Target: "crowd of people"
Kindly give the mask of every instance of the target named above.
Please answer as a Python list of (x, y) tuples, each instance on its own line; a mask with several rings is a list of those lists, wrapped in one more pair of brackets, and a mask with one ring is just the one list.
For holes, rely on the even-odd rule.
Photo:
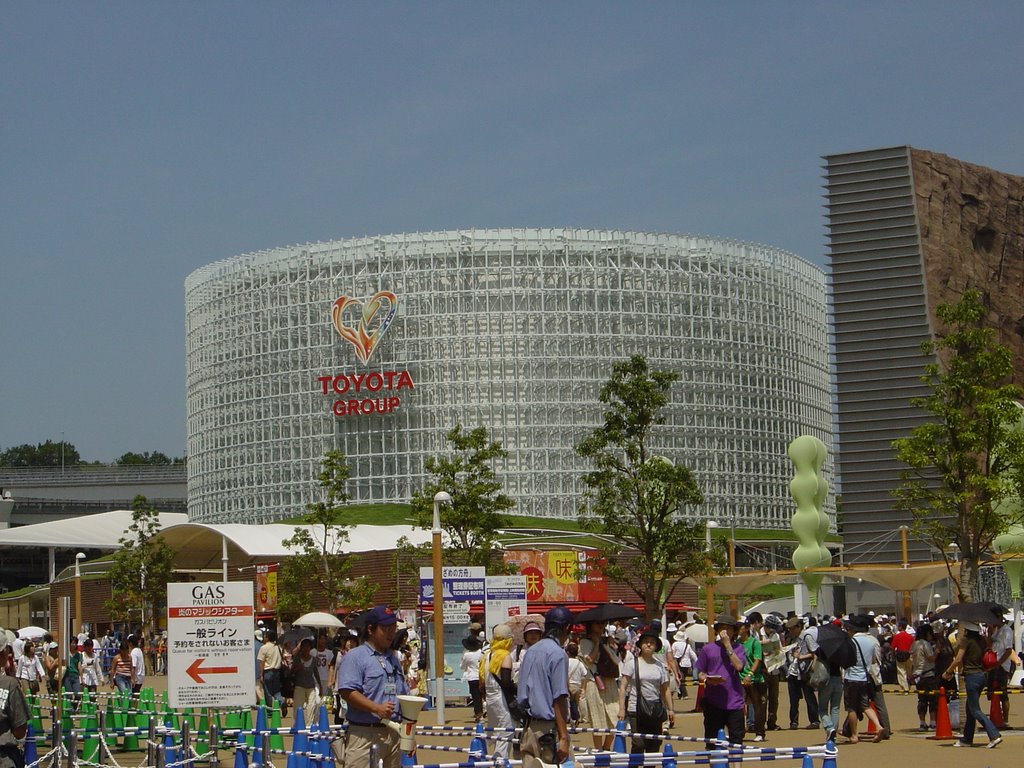
[[(1009, 715), (1010, 699), (1005, 693), (1014, 668), (1020, 663), (1013, 649), (1012, 630), (1000, 614), (983, 624), (966, 621), (942, 622), (930, 616), (915, 624), (884, 615), (856, 614), (839, 617), (752, 612), (741, 618), (722, 613), (705, 632), (694, 632), (695, 618), (661, 627), (660, 622), (623, 621), (570, 624), (563, 645), (566, 656), (568, 722), (598, 730), (592, 735), (595, 750), (610, 750), (617, 722), (627, 720), (634, 732), (649, 735), (632, 739), (631, 751), (655, 751), (660, 745), (655, 735), (673, 726), (672, 694), (683, 700), (692, 697), (694, 679), (699, 685), (705, 737), (710, 745), (722, 728), (732, 743), (767, 741), (773, 731), (804, 728), (821, 732), (825, 739), (840, 743), (858, 743), (868, 723), (871, 742), (888, 740), (893, 730), (882, 685), (892, 683), (904, 694), (916, 694), (920, 731), (935, 731), (939, 688), (944, 689), (953, 728), (963, 728), (957, 746), (973, 745), (976, 727), (985, 729), (989, 749), (998, 746), (1003, 739), (979, 702), (984, 689), (998, 698), (1004, 722)], [(545, 635), (539, 623), (527, 626), (515, 643), (510, 627), (495, 626), (489, 646), (477, 625), (464, 642), (463, 677), (470, 682), (475, 717), (499, 728), (524, 721), (528, 713), (515, 702), (522, 654)], [(496, 751), (507, 757), (510, 744), (497, 739)], [(965, 690), (962, 713), (959, 690)]]

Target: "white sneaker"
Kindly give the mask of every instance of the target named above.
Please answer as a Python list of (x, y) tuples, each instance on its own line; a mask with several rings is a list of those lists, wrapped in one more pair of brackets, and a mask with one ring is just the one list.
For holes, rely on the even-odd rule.
[(992, 749), (998, 746), (1003, 740), (1001, 736), (999, 736), (989, 742), (985, 747), (989, 749)]
[(764, 736), (760, 735), (756, 735), (752, 742), (763, 742), (764, 740)]
[(953, 746), (957, 748), (962, 747), (968, 747), (972, 746), (972, 745), (962, 741), (958, 739), (958, 740), (954, 741)]

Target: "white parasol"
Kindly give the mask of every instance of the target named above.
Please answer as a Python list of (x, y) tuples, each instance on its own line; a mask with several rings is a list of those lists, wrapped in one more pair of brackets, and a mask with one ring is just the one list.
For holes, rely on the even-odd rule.
[(525, 642), (523, 632), (526, 625), (530, 623), (537, 623), (543, 630), (544, 624), (544, 615), (535, 613), (529, 613), (521, 615), (510, 617), (503, 622), (512, 627), (513, 637), (513, 645), (523, 645)]
[(17, 634), (19, 638), (30, 640), (41, 640), (49, 631), (37, 626), (27, 626), (18, 630)]
[(300, 617), (292, 622), (293, 626), (313, 627), (324, 628), (341, 628), (344, 626), (343, 622), (336, 617), (325, 612), (310, 612)]
[(692, 643), (708, 643), (708, 627), (704, 624), (693, 624), (683, 630)]

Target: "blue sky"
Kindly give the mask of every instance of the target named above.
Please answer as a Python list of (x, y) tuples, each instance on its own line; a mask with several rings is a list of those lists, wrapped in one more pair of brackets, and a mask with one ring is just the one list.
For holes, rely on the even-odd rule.
[(697, 233), (772, 244), (824, 265), (826, 255), (820, 155), (906, 143), (1024, 176), (1024, 8), (1020, 3), (868, 2), (489, 3), (7, 2), (0, 31), (0, 332), (0, 448), (64, 436), (89, 460), (111, 461), (126, 450), (185, 453), (183, 281), (192, 270), (211, 262), (261, 248), (361, 235), (469, 227), (573, 226)]

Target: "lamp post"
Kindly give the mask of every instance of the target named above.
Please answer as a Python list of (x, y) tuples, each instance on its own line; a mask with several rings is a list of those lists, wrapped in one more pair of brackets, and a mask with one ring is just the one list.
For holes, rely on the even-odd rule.
[(442, 573), (442, 551), (440, 509), (442, 504), (449, 505), (453, 502), (451, 496), (446, 491), (440, 491), (435, 494), (433, 501), (432, 544), (433, 586), (433, 631), (435, 678), (435, 703), (438, 725), (445, 725), (444, 671), (445, 667), (443, 641), (443, 607), (444, 603)]
[[(75, 606), (74, 621), (71, 626), (71, 634), (76, 638), (75, 642), (77, 643), (77, 636), (83, 623), (82, 618), (82, 608), (81, 571), (80, 564), (86, 557), (85, 553), (79, 551), (75, 556), (74, 588), (75, 602)], [(67, 648), (70, 649), (71, 645), (69, 641)], [(77, 623), (79, 630), (74, 629)]]
[[(956, 541), (949, 543), (948, 547), (955, 565), (959, 563), (959, 546)], [(951, 576), (948, 581), (948, 601), (951, 605), (953, 603), (952, 592), (954, 585), (954, 580)], [(959, 587), (958, 589), (958, 598), (959, 596)]]
[(711, 629), (714, 623), (715, 615), (714, 588), (712, 572), (712, 560), (711, 553), (712, 549), (711, 536), (711, 530), (718, 527), (718, 522), (711, 520), (705, 521), (706, 559), (707, 576), (705, 589), (706, 593), (706, 620), (710, 637)]

